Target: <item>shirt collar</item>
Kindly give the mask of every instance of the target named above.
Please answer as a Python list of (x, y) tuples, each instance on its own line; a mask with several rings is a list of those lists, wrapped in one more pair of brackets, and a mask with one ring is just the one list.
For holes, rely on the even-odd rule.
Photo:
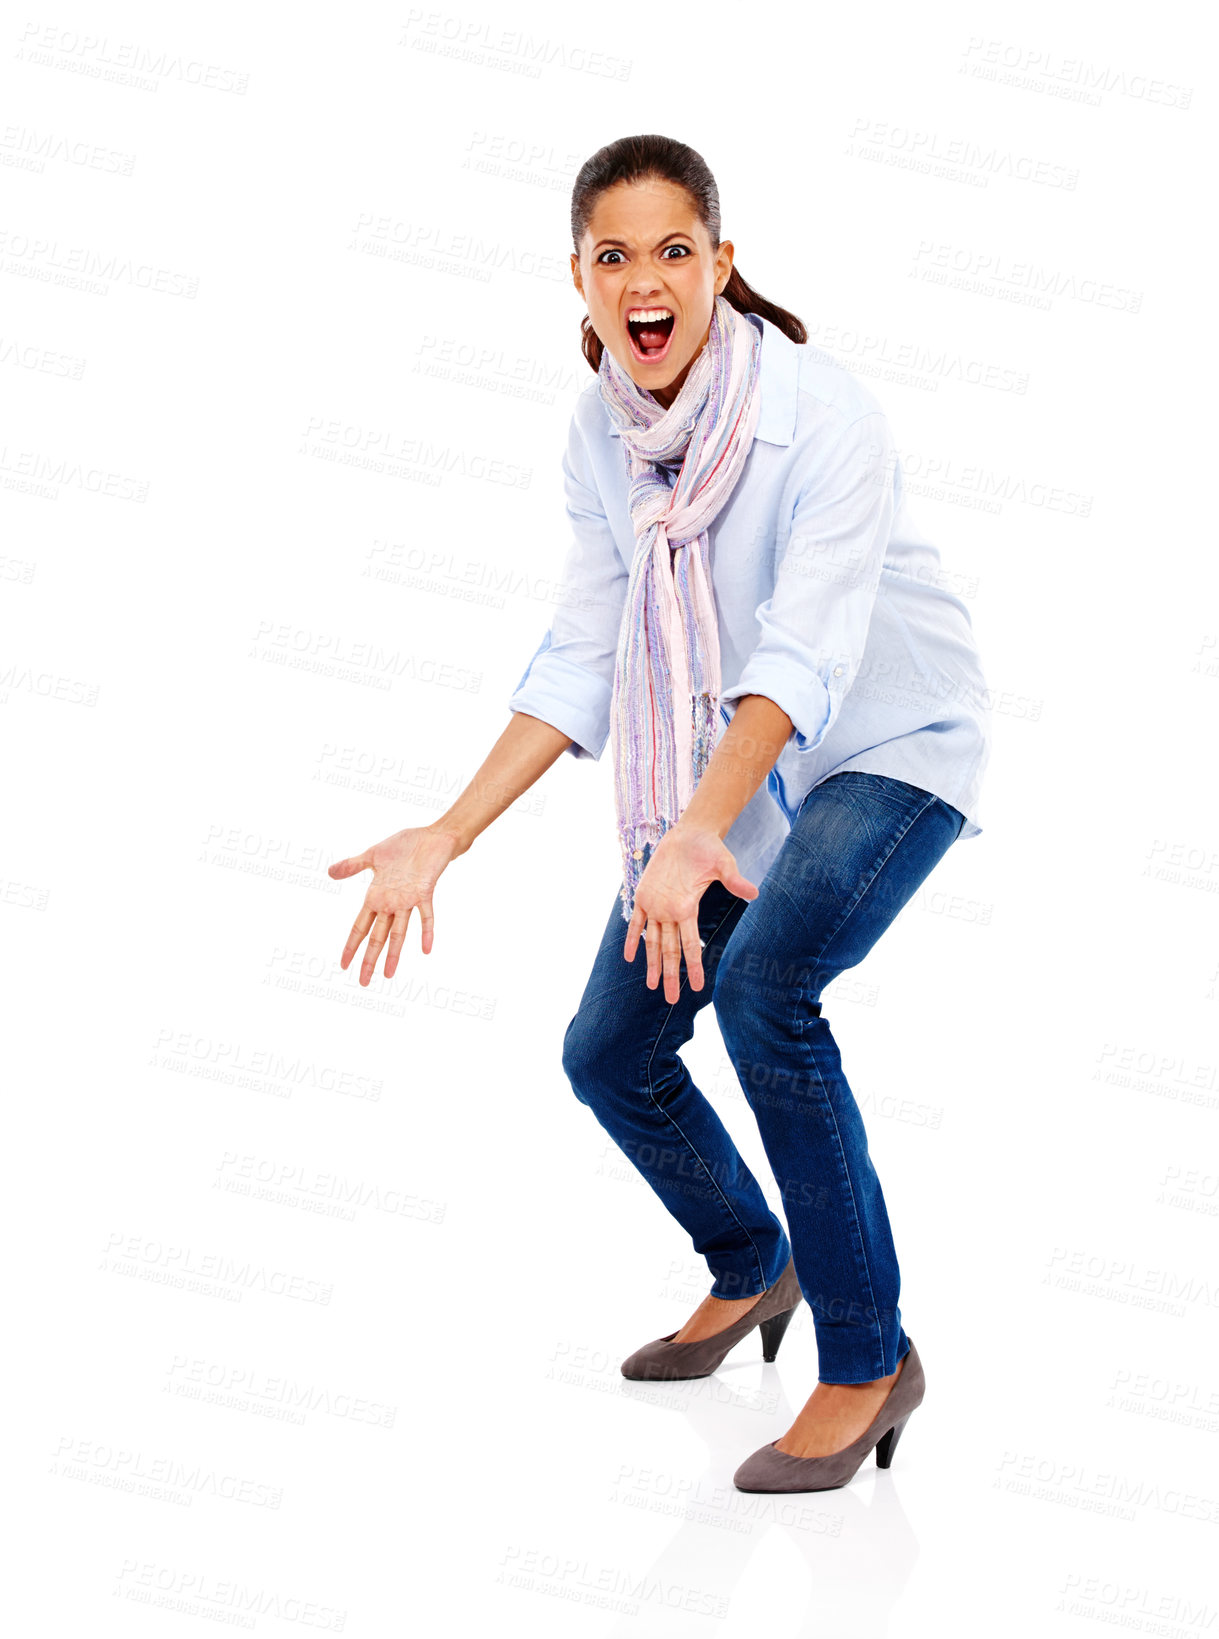
[(754, 437), (778, 445), (790, 445), (794, 440), (797, 412), (798, 377), (800, 356), (797, 345), (772, 322), (761, 315), (745, 315), (761, 332), (763, 337), (760, 364), (761, 404)]
[[(754, 438), (777, 445), (791, 445), (795, 435), (799, 358), (798, 347), (773, 322), (758, 314), (747, 314), (747, 318), (762, 334), (762, 344), (759, 368), (759, 387), (761, 399)], [(620, 430), (607, 413), (610, 435), (618, 438)]]

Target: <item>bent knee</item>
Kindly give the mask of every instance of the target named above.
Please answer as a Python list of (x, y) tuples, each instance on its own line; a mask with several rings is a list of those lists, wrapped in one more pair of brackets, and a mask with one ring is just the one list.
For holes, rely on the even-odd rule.
[(588, 1028), (587, 1019), (578, 1011), (570, 1021), (565, 1033), (562, 1048), (562, 1067), (577, 1097), (587, 1103), (583, 1090), (585, 1079), (592, 1055), (591, 1033)]
[(612, 1020), (602, 1009), (581, 1008), (571, 1020), (564, 1035), (562, 1054), (563, 1069), (578, 1099), (585, 1104), (593, 1101), (612, 1085), (613, 1071), (624, 1045), (617, 1039), (618, 1033)]

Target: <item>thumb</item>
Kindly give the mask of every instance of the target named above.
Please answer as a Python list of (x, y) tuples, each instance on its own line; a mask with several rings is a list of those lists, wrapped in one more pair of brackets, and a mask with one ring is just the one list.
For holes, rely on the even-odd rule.
[(735, 859), (731, 853), (726, 852), (725, 861), (718, 873), (719, 878), (728, 891), (738, 897), (751, 901), (758, 896), (759, 890), (756, 885), (743, 875), (737, 867)]
[(344, 879), (364, 869), (372, 868), (371, 852), (367, 850), (361, 854), (347, 858), (328, 866), (328, 875), (335, 880)]

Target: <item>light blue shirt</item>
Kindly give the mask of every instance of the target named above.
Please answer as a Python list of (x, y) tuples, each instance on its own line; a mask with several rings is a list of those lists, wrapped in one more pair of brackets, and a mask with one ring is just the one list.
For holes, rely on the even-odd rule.
[[(872, 391), (818, 346), (795, 344), (768, 319), (749, 315), (762, 334), (759, 420), (741, 476), (708, 533), (711, 577), (718, 612), (722, 684), (719, 739), (742, 697), (760, 693), (778, 704), (793, 722), (793, 732), (771, 771), (724, 838), (746, 877), (760, 885), (809, 790), (838, 771), (861, 770), (897, 777), (941, 797), (966, 815), (961, 839), (981, 833), (977, 800), (989, 753), (989, 702), (966, 605), (946, 587), (939, 553), (912, 518), (890, 427)], [(507, 704), (538, 718), (571, 737), (573, 756), (599, 758), (607, 744), (618, 635), (634, 548), (624, 447), (593, 378), (577, 400), (562, 466), (572, 533), (563, 578), (566, 597)]]

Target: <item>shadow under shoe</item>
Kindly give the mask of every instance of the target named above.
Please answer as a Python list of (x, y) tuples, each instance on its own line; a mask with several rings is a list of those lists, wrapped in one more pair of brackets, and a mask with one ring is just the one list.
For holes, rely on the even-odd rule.
[(731, 1349), (756, 1327), (761, 1327), (764, 1361), (772, 1362), (802, 1295), (794, 1266), (791, 1258), (776, 1282), (761, 1295), (750, 1309), (729, 1327), (705, 1339), (675, 1343), (676, 1331), (642, 1346), (621, 1363), (622, 1375), (631, 1380), (681, 1380), (708, 1376), (717, 1368)]
[(875, 1446), (878, 1468), (889, 1468), (899, 1438), (911, 1414), (924, 1398), (925, 1380), (921, 1361), (911, 1340), (900, 1371), (882, 1407), (868, 1428), (842, 1451), (804, 1459), (778, 1449), (774, 1440), (756, 1451), (741, 1464), (734, 1476), (735, 1488), (749, 1492), (792, 1492), (834, 1489), (847, 1485)]

